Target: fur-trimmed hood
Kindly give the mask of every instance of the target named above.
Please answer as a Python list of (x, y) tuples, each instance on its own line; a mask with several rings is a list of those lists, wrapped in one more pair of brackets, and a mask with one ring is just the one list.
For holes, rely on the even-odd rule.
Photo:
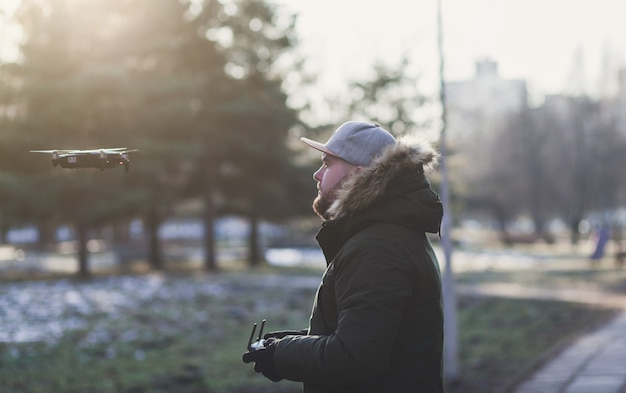
[(373, 208), (380, 209), (382, 203), (392, 197), (397, 197), (401, 194), (420, 194), (416, 202), (414, 197), (411, 206), (404, 206), (409, 214), (416, 213), (412, 210), (427, 210), (429, 217), (421, 217), (420, 221), (426, 219), (433, 222), (427, 223), (429, 232), (438, 232), (442, 211), (441, 203), (437, 195), (431, 190), (430, 185), (424, 174), (424, 170), (432, 168), (438, 162), (438, 154), (430, 143), (412, 136), (406, 136), (398, 139), (396, 143), (386, 148), (368, 167), (364, 167), (355, 175), (346, 180), (337, 192), (337, 198), (328, 210), (331, 219), (347, 216)]

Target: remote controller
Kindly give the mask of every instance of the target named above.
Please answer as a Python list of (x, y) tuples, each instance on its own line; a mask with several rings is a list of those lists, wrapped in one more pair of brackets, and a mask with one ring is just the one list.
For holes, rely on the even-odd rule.
[(262, 338), (262, 334), (266, 320), (264, 319), (263, 319), (260, 327), (258, 337), (256, 341), (252, 342), (257, 326), (257, 325), (258, 324), (254, 323), (249, 339), (247, 349), (250, 351), (254, 351), (265, 348), (264, 343), (265, 345), (265, 339)]

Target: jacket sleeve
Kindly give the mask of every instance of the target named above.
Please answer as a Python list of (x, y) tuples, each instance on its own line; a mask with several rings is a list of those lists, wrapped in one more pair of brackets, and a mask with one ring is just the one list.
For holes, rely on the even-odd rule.
[(412, 293), (412, 274), (410, 260), (415, 257), (400, 242), (393, 244), (389, 238), (373, 237), (359, 240), (358, 247), (345, 247), (345, 253), (337, 258), (335, 269), (335, 294), (338, 307), (338, 324), (334, 334), (326, 336), (297, 336), (287, 337), (279, 342), (276, 348), (275, 359), (278, 373), (287, 379), (318, 384), (347, 385), (359, 384), (387, 371), (406, 304)]

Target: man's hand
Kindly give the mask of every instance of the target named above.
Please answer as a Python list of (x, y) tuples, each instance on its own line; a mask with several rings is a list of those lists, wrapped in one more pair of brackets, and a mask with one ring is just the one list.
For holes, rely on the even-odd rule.
[(266, 333), (263, 337), (263, 338), (267, 340), (267, 339), (272, 338), (281, 339), (289, 335), (295, 335), (293, 336), (300, 335), (307, 335), (307, 331), (305, 330), (285, 330), (281, 331), (275, 331)]
[(277, 372), (275, 367), (274, 356), (275, 347), (278, 340), (274, 338), (269, 338), (265, 340), (264, 346), (265, 347), (257, 350), (247, 351), (243, 354), (242, 359), (244, 363), (248, 363), (255, 362), (254, 369), (255, 372), (264, 374), (262, 375), (274, 382), (277, 382), (283, 379)]

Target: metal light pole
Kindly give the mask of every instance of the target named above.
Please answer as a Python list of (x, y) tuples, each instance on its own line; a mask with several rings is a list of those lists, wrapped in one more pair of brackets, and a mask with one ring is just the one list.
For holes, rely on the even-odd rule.
[(444, 374), (447, 381), (456, 381), (459, 377), (458, 341), (457, 318), (457, 306), (454, 276), (452, 268), (452, 245), (450, 235), (452, 221), (451, 217), (450, 194), (448, 180), (447, 155), (446, 126), (447, 115), (446, 111), (443, 44), (442, 21), (442, 0), (438, 0), (437, 7), (437, 17), (439, 64), (441, 113), (440, 152), (441, 152), (440, 169), (442, 178), (440, 190), (444, 211), (441, 229), (441, 241), (445, 259), (445, 269), (443, 277), (444, 328), (445, 343), (444, 348)]

